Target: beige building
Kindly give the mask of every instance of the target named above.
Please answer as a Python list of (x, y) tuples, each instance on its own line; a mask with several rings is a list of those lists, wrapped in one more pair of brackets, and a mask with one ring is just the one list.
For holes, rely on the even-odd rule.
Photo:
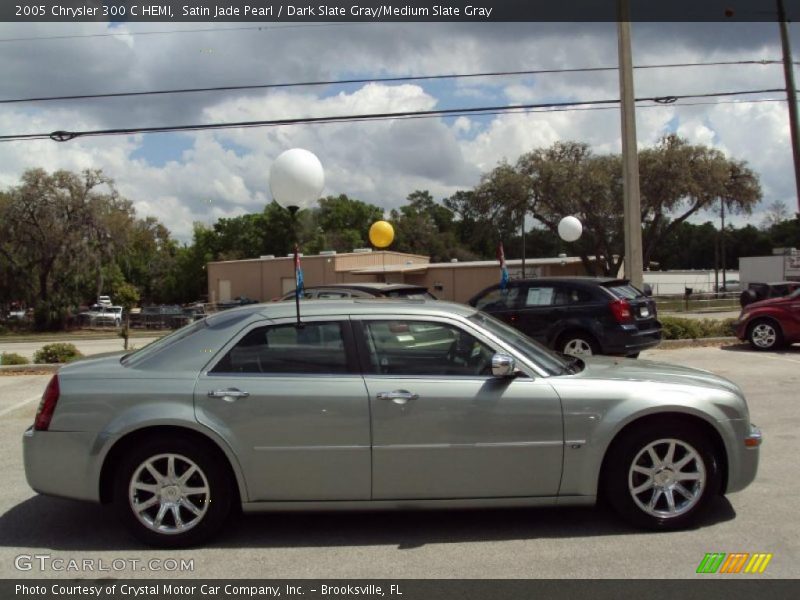
[[(498, 261), (483, 261), (430, 263), (429, 257), (390, 251), (358, 252), (349, 253), (323, 253), (319, 255), (301, 256), (305, 287), (338, 283), (381, 282), (423, 285), (440, 299), (465, 302), (480, 290), (499, 281), (500, 271)], [(224, 302), (241, 296), (261, 301), (269, 301), (293, 290), (295, 286), (293, 256), (277, 257), (268, 256), (255, 259), (214, 262), (207, 264), (209, 302)], [(525, 259), (525, 275), (529, 277), (585, 275), (585, 269), (579, 257)], [(507, 260), (510, 278), (522, 277), (522, 260)]]

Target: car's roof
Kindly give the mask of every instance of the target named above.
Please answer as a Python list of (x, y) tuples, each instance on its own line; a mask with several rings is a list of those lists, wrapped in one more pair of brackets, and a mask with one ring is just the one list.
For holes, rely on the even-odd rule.
[[(360, 298), (356, 299), (342, 299), (319, 301), (300, 301), (300, 318), (333, 315), (356, 314), (362, 315), (379, 314), (390, 314), (449, 315), (468, 316), (476, 312), (474, 308), (466, 305), (446, 301), (419, 299)], [(270, 303), (256, 304), (226, 310), (216, 315), (230, 314), (259, 314), (265, 318), (276, 319), (296, 316), (296, 307), (294, 303), (284, 302), (274, 302)]]
[(602, 284), (612, 282), (619, 282), (621, 283), (629, 281), (625, 279), (605, 276), (596, 277), (594, 276), (550, 276), (546, 277), (540, 277), (512, 280), (514, 282), (534, 283), (539, 282), (567, 282), (590, 283), (595, 283)]

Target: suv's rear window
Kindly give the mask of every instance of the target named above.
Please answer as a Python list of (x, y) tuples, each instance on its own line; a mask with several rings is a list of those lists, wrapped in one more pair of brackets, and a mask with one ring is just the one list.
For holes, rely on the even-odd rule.
[(613, 294), (618, 298), (623, 299), (632, 299), (644, 297), (646, 295), (631, 284), (621, 284), (619, 285), (604, 286)]

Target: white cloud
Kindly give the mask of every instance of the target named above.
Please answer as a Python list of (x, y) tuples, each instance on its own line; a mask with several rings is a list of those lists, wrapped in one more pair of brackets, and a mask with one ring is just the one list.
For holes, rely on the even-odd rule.
[[(121, 193), (132, 200), (140, 214), (158, 216), (181, 240), (190, 237), (192, 223), (259, 210), (270, 200), (267, 178), (271, 162), (284, 148), (302, 146), (318, 154), (326, 170), (325, 194), (345, 193), (390, 210), (416, 189), (428, 189), (437, 199), (472, 186), (501, 160), (515, 161), (522, 153), (563, 140), (587, 142), (595, 152), (620, 152), (619, 110), (594, 110), (330, 124), (188, 133), (129, 137), (81, 138), (62, 144), (49, 141), (0, 143), (0, 187), (15, 185), (25, 168), (66, 169), (101, 168), (116, 180)], [(99, 24), (26, 24), (18, 29), (0, 24), (0, 37), (126, 32), (114, 37), (48, 41), (6, 46), (0, 66), (5, 98), (83, 93), (432, 74), (607, 66), (617, 64), (615, 24), (348, 24), (306, 28), (136, 36), (163, 26), (133, 22), (109, 30)], [(126, 99), (7, 105), (0, 115), (2, 133), (48, 132), (58, 129), (82, 130), (135, 125), (149, 126), (424, 110), (438, 108), (616, 98), (619, 93), (617, 71), (437, 81), (313, 87), (141, 97)], [(778, 199), (795, 206), (785, 103), (642, 107), (636, 114), (639, 146), (648, 146), (673, 129), (696, 143), (714, 144), (733, 158), (746, 160), (761, 176), (766, 202)], [(718, 24), (634, 25), (634, 62), (639, 65), (720, 60), (773, 59), (781, 50), (771, 24), (758, 24), (733, 30)], [(737, 66), (636, 70), (636, 96), (642, 97), (782, 87), (780, 66)], [(178, 138), (190, 146), (164, 160), (152, 159), (153, 148)]]

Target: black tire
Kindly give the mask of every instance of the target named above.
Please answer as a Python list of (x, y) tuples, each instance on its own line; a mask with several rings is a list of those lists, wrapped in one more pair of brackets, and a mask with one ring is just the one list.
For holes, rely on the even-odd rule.
[[(649, 423), (627, 433), (613, 444), (606, 459), (601, 482), (604, 497), (620, 516), (637, 527), (655, 530), (673, 530), (691, 527), (708, 507), (709, 501), (721, 492), (720, 460), (706, 433), (691, 423), (669, 420), (662, 423)], [(669, 447), (675, 441), (675, 448), (670, 468), (665, 468)], [(657, 457), (664, 462), (657, 466), (647, 451), (648, 447), (653, 447)], [(694, 481), (680, 476), (699, 473), (703, 480)], [(652, 477), (634, 470), (634, 465), (645, 470), (652, 470)], [(676, 481), (691, 497), (684, 496), (676, 486)], [(684, 458), (690, 462), (675, 470)], [(669, 504), (668, 497), (673, 497), (673, 506)], [(650, 505), (655, 496), (655, 506)]]
[[(560, 335), (556, 344), (556, 350), (562, 353), (575, 356), (594, 355), (599, 354), (601, 350), (599, 345), (592, 335), (579, 331), (568, 331)], [(578, 353), (571, 351), (575, 348), (583, 348), (588, 349), (588, 352)]]
[(784, 343), (782, 331), (779, 325), (773, 321), (768, 319), (757, 319), (748, 325), (747, 332), (747, 339), (751, 347), (756, 350), (763, 351), (767, 351), (782, 347)]
[[(235, 482), (225, 460), (210, 442), (204, 443), (187, 436), (168, 436), (164, 439), (149, 438), (128, 451), (118, 466), (114, 486), (114, 508), (118, 516), (135, 537), (149, 545), (162, 548), (182, 548), (200, 544), (219, 532), (231, 512), (232, 500), (236, 497)], [(159, 473), (166, 475), (170, 455), (174, 457), (175, 477), (171, 481), (176, 482), (191, 469), (187, 468), (191, 463), (198, 469), (190, 474), (184, 485), (192, 490), (207, 489), (207, 493), (190, 493), (188, 497), (181, 494), (179, 485), (161, 485), (143, 465), (150, 461)], [(141, 511), (141, 519), (133, 509), (130, 486), (134, 477), (142, 485), (159, 489), (161, 493), (144, 490), (135, 492), (137, 501), (143, 503), (157, 499), (151, 508)], [(197, 517), (189, 508), (188, 504), (204, 513), (186, 531), (179, 531), (177, 518), (188, 525)], [(156, 519), (161, 506), (167, 506), (161, 522), (164, 532), (155, 531)], [(171, 494), (175, 494), (178, 508), (167, 505), (172, 499)], [(150, 526), (145, 524), (145, 520), (151, 521)]]
[(635, 352), (627, 355), (625, 356), (628, 358), (636, 359), (637, 358), (640, 356), (640, 352)]

